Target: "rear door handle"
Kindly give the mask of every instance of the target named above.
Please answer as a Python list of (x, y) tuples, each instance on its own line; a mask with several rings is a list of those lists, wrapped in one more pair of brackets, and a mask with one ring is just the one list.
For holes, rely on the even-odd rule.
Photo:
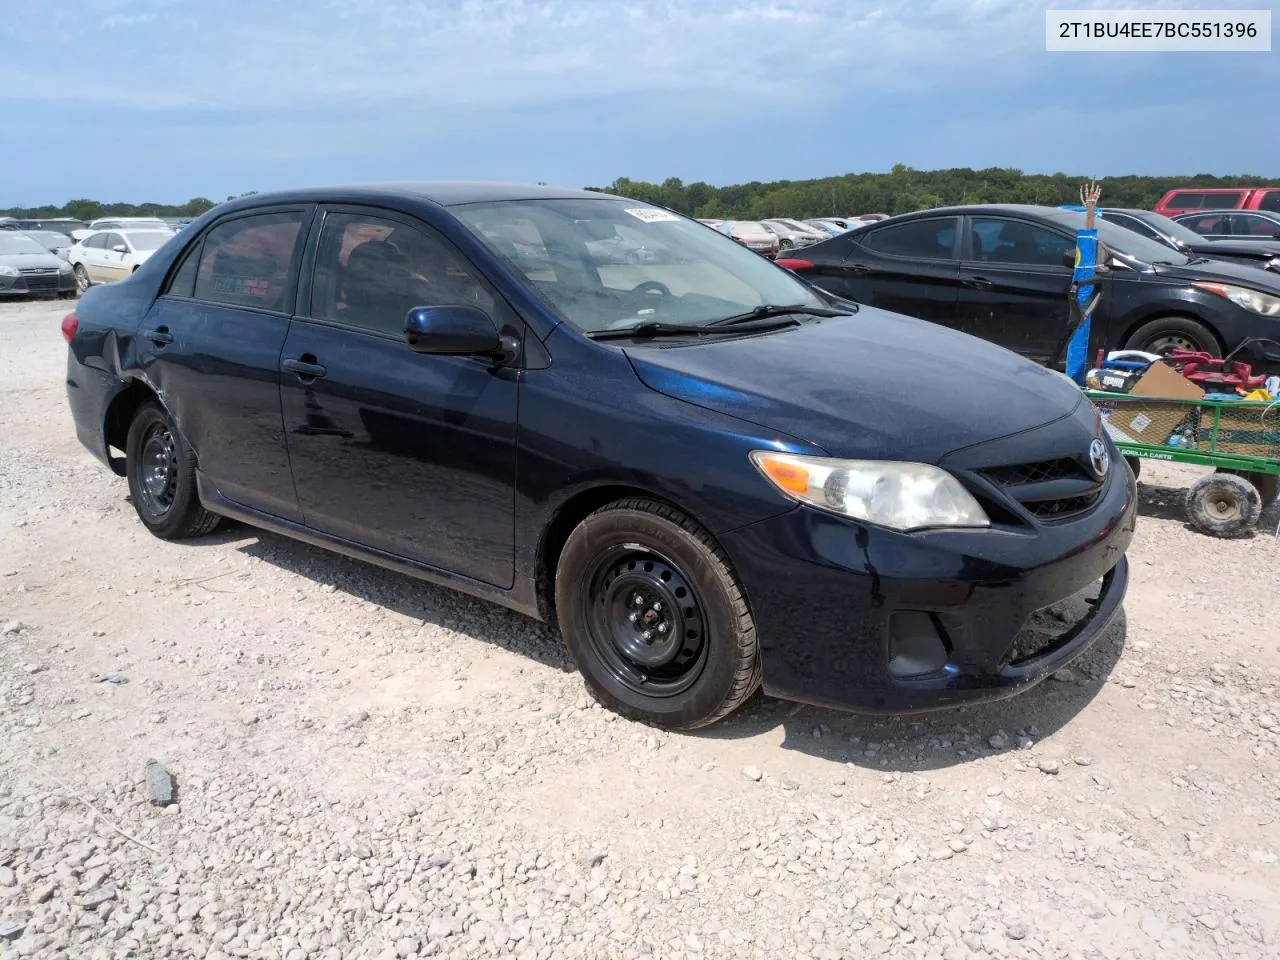
[(865, 274), (870, 272), (870, 268), (862, 264), (851, 264), (845, 269), (854, 274)]
[(282, 370), (296, 374), (300, 380), (312, 380), (325, 377), (327, 372), (326, 367), (316, 362), (314, 356), (304, 354), (304, 358), (296, 359), (287, 359), (282, 362)]
[(993, 286), (993, 282), (983, 277), (972, 277), (966, 278), (962, 281), (965, 286), (981, 290), (989, 289)]
[(164, 346), (172, 343), (174, 338), (166, 326), (162, 326), (143, 334), (147, 339), (158, 346)]

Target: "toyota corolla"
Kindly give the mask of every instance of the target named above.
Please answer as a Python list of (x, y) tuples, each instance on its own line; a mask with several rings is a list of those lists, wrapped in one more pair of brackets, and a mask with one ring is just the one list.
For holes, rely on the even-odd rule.
[(69, 346), (67, 392), (79, 439), (124, 478), (141, 522), (159, 538), (198, 537), (229, 517), (478, 596), (556, 623), (591, 691), (611, 709), (674, 729), (702, 726), (729, 714), (760, 686), (774, 696), (862, 711), (907, 713), (1005, 697), (1025, 689), (1081, 654), (1115, 619), (1127, 585), (1126, 550), (1134, 530), (1135, 486), (1089, 403), (1066, 378), (973, 336), (833, 297), (700, 223), (643, 203), (593, 192), (488, 184), (392, 184), (262, 194), (221, 205), (165, 244), (128, 280), (88, 291), (62, 327)]

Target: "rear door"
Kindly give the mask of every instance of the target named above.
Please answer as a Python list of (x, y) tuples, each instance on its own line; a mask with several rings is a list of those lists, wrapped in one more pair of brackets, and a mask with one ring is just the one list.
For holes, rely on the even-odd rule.
[(1047, 361), (1066, 333), (1069, 320), (1068, 294), (1073, 270), (1064, 264), (1064, 256), (1076, 249), (1073, 235), (1032, 221), (1002, 216), (966, 217), (963, 260), (960, 265), (959, 329), (1041, 362)]
[(288, 520), (302, 521), (288, 463), (281, 411), (279, 362), (295, 300), (298, 268), (311, 205), (260, 208), (234, 214), (215, 222), (188, 246), (142, 324), (138, 336), (141, 372), (165, 402), (197, 457), (201, 482), (234, 503)]
[(958, 217), (944, 216), (926, 218), (865, 229), (841, 238), (850, 241), (844, 259), (837, 268), (824, 272), (819, 285), (839, 295), (883, 309), (951, 326), (955, 326), (958, 295)]

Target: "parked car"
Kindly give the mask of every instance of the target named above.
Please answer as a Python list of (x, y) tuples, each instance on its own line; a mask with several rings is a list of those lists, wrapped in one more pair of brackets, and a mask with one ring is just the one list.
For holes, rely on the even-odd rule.
[(889, 214), (881, 212), (860, 214), (856, 219), (865, 222), (877, 222), (891, 218)]
[(106, 230), (153, 230), (175, 232), (163, 218), (157, 217), (106, 217), (96, 219), (90, 222), (86, 228), (72, 233), (73, 238), (79, 241), (84, 239), (91, 231)]
[(46, 250), (64, 260), (69, 259), (68, 254), (73, 242), (68, 235), (57, 231), (28, 229), (28, 230), (19, 231), (20, 235), (26, 236), (36, 241)]
[(767, 257), (776, 257), (781, 249), (780, 238), (761, 223), (754, 221), (724, 221), (715, 227), (719, 232), (723, 233), (747, 248)]
[(1201, 236), (1180, 223), (1151, 211), (1123, 208), (1106, 208), (1100, 212), (1107, 220), (1160, 242), (1187, 255), (1237, 262), (1280, 271), (1280, 241), (1216, 239)]
[(0, 229), (5, 229), (25, 231), (35, 230), (60, 232), (70, 237), (74, 230), (86, 228), (86, 224), (82, 221), (68, 218), (31, 219), (27, 218), (0, 218)]
[(76, 293), (75, 280), (69, 264), (52, 253), (35, 240), (21, 232), (0, 230), (0, 298), (14, 298), (34, 295), (74, 297)]
[(1174, 189), (1165, 193), (1154, 208), (1155, 212), (1171, 217), (1177, 214), (1210, 209), (1236, 209), (1280, 211), (1280, 187), (1238, 188), (1208, 188), (1191, 187)]
[(760, 221), (763, 227), (778, 237), (780, 251), (785, 250), (802, 248), (824, 240), (826, 236), (807, 226), (800, 228), (782, 220), (774, 219), (768, 219)]
[[(691, 220), (641, 202), (586, 191), (481, 184), (402, 184), (252, 195), (211, 210), (122, 283), (91, 289), (62, 324), (69, 345), (67, 395), (79, 440), (125, 477), (141, 524), (163, 539), (207, 534), (224, 515), (479, 596), (557, 624), (592, 693), (617, 712), (679, 729), (709, 724), (745, 702), (760, 683), (773, 696), (875, 712), (919, 711), (1011, 696), (1048, 676), (1088, 648), (1117, 615), (1128, 581), (1125, 553), (1134, 531), (1136, 486), (1083, 394), (1065, 378), (972, 337), (831, 297)], [(596, 264), (587, 245), (622, 230), (638, 231), (668, 264)], [(1082, 592), (1057, 635), (1022, 630), (1034, 613)]]
[[(1050, 360), (1068, 330), (1068, 296), (1077, 231), (1083, 227), (1083, 214), (1050, 207), (1010, 205), (976, 205), (934, 209), (899, 216), (805, 249), (803, 255), (779, 261), (835, 295), (946, 325), (997, 343), (1042, 363)], [(1102, 246), (1101, 299), (1091, 322), (1094, 333), (1105, 346), (1165, 353), (1176, 347), (1210, 351), (1219, 356), (1248, 337), (1275, 337), (1280, 316), (1280, 277), (1237, 263), (1189, 258), (1163, 244), (1105, 220), (1097, 223)], [(1250, 348), (1258, 364), (1280, 366), (1280, 346), (1259, 344)]]
[(68, 256), (81, 292), (87, 290), (92, 284), (125, 279), (140, 267), (154, 252), (175, 235), (171, 230), (147, 229), (133, 229), (100, 230), (92, 232), (70, 249)]
[(802, 221), (807, 225), (821, 231), (829, 237), (837, 236), (845, 232), (847, 228), (839, 226), (829, 221), (821, 219), (814, 218)]
[(1280, 214), (1266, 211), (1248, 211), (1214, 210), (1178, 215), (1172, 219), (1199, 235), (1212, 239), (1231, 239), (1250, 242), (1280, 240)]

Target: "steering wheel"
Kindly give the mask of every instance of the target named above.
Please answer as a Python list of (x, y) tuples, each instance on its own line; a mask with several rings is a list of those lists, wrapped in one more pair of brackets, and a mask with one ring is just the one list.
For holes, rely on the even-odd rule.
[(633, 325), (631, 321), (639, 311), (644, 309), (657, 298), (667, 298), (673, 296), (671, 289), (659, 281), (650, 280), (642, 282), (626, 293), (623, 299), (625, 315), (606, 325), (605, 329), (621, 328)]

